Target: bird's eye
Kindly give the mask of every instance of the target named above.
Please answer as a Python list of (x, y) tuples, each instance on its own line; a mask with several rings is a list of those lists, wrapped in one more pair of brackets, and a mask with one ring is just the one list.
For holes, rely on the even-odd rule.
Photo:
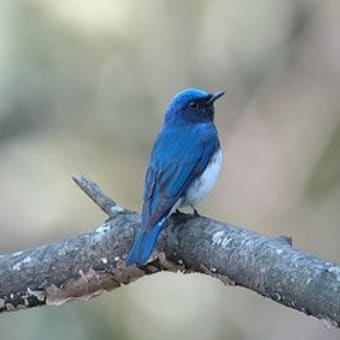
[(189, 105), (189, 107), (193, 109), (197, 109), (199, 105), (197, 102), (190, 102)]

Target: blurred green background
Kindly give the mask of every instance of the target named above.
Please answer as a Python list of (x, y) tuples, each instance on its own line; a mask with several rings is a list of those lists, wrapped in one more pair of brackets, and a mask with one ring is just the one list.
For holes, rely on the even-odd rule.
[[(1, 0), (0, 7), (0, 219), (1, 230), (0, 253), (11, 252), (84, 232), (101, 223), (106, 217), (72, 184), (71, 175), (75, 173), (85, 174), (99, 183), (121, 205), (138, 210), (149, 151), (162, 121), (162, 113), (169, 98), (180, 89), (193, 86), (211, 91), (226, 90), (228, 95), (216, 104), (216, 117), (224, 152), (224, 163), (217, 187), (200, 210), (204, 214), (240, 225), (267, 235), (292, 235), (296, 246), (332, 261), (340, 262), (340, 5), (339, 1), (265, 0), (255, 1), (176, 1), (98, 0), (93, 2), (77, 0)], [(132, 339), (231, 339), (235, 340), (290, 339), (340, 339), (339, 330), (326, 328), (319, 321), (274, 303), (245, 289), (225, 286), (207, 276), (161, 273), (86, 302), (71, 303), (60, 307), (43, 307), (24, 312), (4, 314), (0, 318), (0, 339)]]

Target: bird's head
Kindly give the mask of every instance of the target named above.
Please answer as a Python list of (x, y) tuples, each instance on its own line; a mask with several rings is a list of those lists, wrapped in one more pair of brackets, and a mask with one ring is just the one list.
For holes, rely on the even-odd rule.
[(221, 91), (213, 93), (209, 93), (202, 90), (193, 88), (189, 88), (181, 91), (176, 94), (170, 101), (167, 108), (166, 112), (165, 117), (166, 122), (193, 122), (191, 123), (200, 122), (213, 121), (214, 117), (214, 101), (224, 95), (224, 92)]

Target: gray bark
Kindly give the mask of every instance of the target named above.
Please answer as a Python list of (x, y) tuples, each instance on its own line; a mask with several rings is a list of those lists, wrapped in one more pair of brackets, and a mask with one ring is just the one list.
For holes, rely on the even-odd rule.
[(279, 303), (326, 321), (336, 327), (340, 327), (340, 268), (337, 264), (317, 258), (293, 247), (289, 238), (282, 237), (273, 239), (242, 228), (203, 217), (195, 217), (183, 214), (173, 216), (158, 241), (156, 251), (148, 264), (140, 268), (124, 266), (127, 252), (140, 223), (140, 218), (138, 214), (122, 208), (102, 193), (97, 185), (84, 177), (79, 176), (74, 178), (78, 185), (109, 215), (109, 219), (97, 228), (87, 233), (58, 242), (19, 252), (0, 256), (0, 312), (29, 308), (41, 305), (58, 305), (72, 299), (86, 299), (128, 283), (142, 276), (165, 270), (204, 273), (221, 280), (225, 283), (246, 287)]

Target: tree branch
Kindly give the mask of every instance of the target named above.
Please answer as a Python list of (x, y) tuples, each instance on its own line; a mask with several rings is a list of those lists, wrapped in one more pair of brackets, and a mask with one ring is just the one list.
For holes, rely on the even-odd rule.
[(291, 239), (284, 237), (272, 239), (227, 223), (223, 223), (204, 217), (194, 217), (184, 214), (172, 216), (168, 226), (162, 233), (157, 244), (157, 250), (150, 262), (145, 266), (138, 268), (125, 266), (126, 254), (141, 220), (138, 214), (122, 208), (102, 193), (96, 184), (82, 176), (75, 176), (74, 180), (82, 189), (109, 217), (107, 221), (94, 230), (62, 241), (15, 253), (0, 256), (0, 312), (29, 308), (41, 305), (58, 305), (70, 300), (79, 299), (87, 299), (135, 280), (142, 276), (164, 270), (205, 273), (221, 280), (225, 283), (243, 286), (252, 290), (279, 303), (326, 321), (338, 327), (340, 326), (340, 266), (307, 254), (291, 246)]

